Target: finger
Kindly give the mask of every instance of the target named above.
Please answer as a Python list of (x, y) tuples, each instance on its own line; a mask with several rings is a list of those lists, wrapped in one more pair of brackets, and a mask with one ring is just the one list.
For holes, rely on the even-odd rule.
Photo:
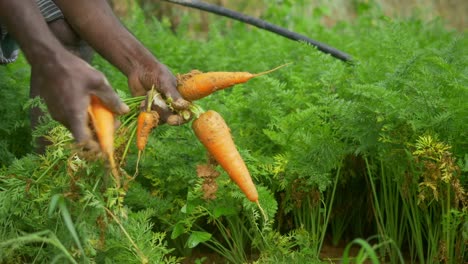
[(83, 150), (87, 152), (94, 153), (99, 153), (101, 149), (99, 144), (97, 141), (93, 140), (90, 140), (83, 143), (78, 143), (78, 146)]
[(166, 122), (168, 125), (173, 126), (178, 126), (186, 123), (187, 121), (182, 116), (178, 115), (171, 115), (167, 118)]
[(158, 108), (160, 107), (154, 107), (156, 108), (155, 110), (159, 115), (159, 124), (163, 124), (166, 123), (168, 118), (172, 115), (173, 115), (172, 111), (166, 108), (167, 109)]
[(119, 119), (115, 118), (114, 121), (114, 127), (115, 131), (120, 127), (121, 123), (121, 121)]
[(169, 108), (166, 103), (163, 99), (158, 93), (156, 96), (154, 96), (152, 104), (152, 108), (160, 109), (169, 111)]
[(140, 104), (139, 109), (141, 111), (145, 111), (147, 109), (146, 104), (147, 106), (146, 101), (147, 100), (143, 100)]
[(128, 106), (124, 103), (118, 95), (111, 87), (108, 82), (106, 78), (103, 78), (102, 83), (98, 84), (98, 88), (93, 91), (95, 94), (97, 96), (102, 100), (103, 104), (107, 106), (111, 111), (118, 115), (122, 115), (128, 113), (130, 110)]
[(98, 143), (94, 139), (90, 129), (88, 125), (88, 115), (86, 111), (84, 111), (75, 115), (69, 120), (67, 128), (70, 130), (77, 143), (85, 148), (90, 150), (94, 150), (99, 148)]
[(190, 102), (182, 98), (182, 96), (176, 91), (170, 90), (163, 95), (167, 98), (171, 98), (171, 100), (169, 100), (172, 107), (177, 110), (181, 110), (188, 109), (189, 105), (190, 107)]
[(189, 107), (190, 103), (190, 102), (184, 99), (178, 91), (177, 88), (177, 79), (172, 75), (171, 74), (172, 78), (163, 79), (161, 83), (162, 91), (164, 95), (164, 97), (168, 99), (171, 98), (171, 105), (174, 109), (179, 110), (187, 109)]
[(190, 102), (182, 98), (178, 98), (172, 102), (172, 107), (175, 109), (180, 110), (184, 110), (189, 108), (190, 104)]

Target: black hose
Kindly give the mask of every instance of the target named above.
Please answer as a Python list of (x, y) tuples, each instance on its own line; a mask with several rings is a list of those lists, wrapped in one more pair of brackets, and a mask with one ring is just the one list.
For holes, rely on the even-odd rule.
[(343, 52), (318, 41), (309, 38), (305, 36), (291, 31), (285, 28), (275, 25), (263, 20), (243, 14), (239, 12), (228, 9), (221, 6), (211, 4), (196, 0), (162, 0), (164, 1), (188, 7), (194, 8), (216, 14), (234, 19), (277, 34), (290, 39), (307, 43), (314, 46), (319, 50), (336, 58), (346, 62), (351, 62), (352, 60), (351, 56)]

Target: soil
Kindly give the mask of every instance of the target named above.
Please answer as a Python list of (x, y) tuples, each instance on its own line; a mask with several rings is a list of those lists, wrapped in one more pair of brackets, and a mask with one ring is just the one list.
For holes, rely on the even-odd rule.
[(216, 179), (220, 174), (216, 169), (214, 165), (210, 163), (208, 164), (197, 165), (197, 176), (203, 179), (203, 183), (202, 188), (204, 195), (203, 193), (203, 198), (206, 200), (212, 200), (216, 199), (216, 194), (218, 187), (217, 182), (216, 184)]
[[(226, 263), (223, 257), (219, 255), (214, 253), (202, 252), (193, 252), (192, 256), (184, 258), (181, 264), (191, 264), (199, 262), (197, 263), (210, 264), (217, 264)], [(320, 255), (320, 259), (325, 263), (331, 263), (329, 264), (338, 263), (342, 263), (342, 258), (345, 247), (340, 245), (338, 246), (334, 246), (330, 244), (324, 244)], [(351, 258), (357, 255), (359, 251), (359, 247), (351, 247), (349, 254)], [(371, 261), (365, 261), (362, 263), (366, 264), (371, 263)], [(252, 255), (252, 259), (255, 259), (259, 256), (253, 257)]]
[[(324, 246), (323, 244), (322, 250), (320, 254), (320, 259), (327, 263), (341, 263), (342, 258), (345, 247), (343, 246), (337, 246), (329, 245), (325, 244)], [(357, 255), (360, 249), (359, 247), (352, 247), (349, 252), (350, 257), (353, 257)], [(365, 261), (362, 263), (372, 263), (369, 261)]]

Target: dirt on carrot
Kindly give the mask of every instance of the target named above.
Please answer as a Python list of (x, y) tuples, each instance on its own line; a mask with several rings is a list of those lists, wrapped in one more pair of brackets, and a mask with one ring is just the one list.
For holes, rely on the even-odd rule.
[(139, 151), (143, 151), (148, 141), (151, 131), (156, 127), (159, 122), (159, 114), (155, 111), (144, 111), (139, 114), (137, 122), (137, 133), (136, 144)]
[(202, 188), (203, 194), (203, 198), (206, 200), (212, 200), (216, 199), (216, 193), (218, 189), (218, 184), (217, 186), (216, 179), (219, 177), (220, 173), (215, 169), (215, 165), (211, 164), (207, 163), (209, 164), (203, 164), (197, 165), (197, 176), (202, 179), (203, 179)]

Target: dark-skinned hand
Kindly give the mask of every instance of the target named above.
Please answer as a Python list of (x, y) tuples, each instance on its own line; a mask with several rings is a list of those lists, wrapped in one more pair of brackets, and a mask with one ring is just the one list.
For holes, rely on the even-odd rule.
[(177, 90), (177, 79), (165, 65), (153, 59), (152, 61), (144, 66), (136, 67), (128, 77), (128, 83), (132, 95), (137, 96), (146, 95), (147, 91), (151, 90), (153, 86), (161, 96), (169, 105), (169, 107), (163, 107), (153, 104), (153, 108), (159, 112), (161, 123), (166, 123), (169, 125), (180, 125), (188, 122), (181, 116), (180, 112), (188, 109), (190, 103), (182, 98), (180, 94)]
[(32, 71), (31, 78), (39, 88), (39, 93), (44, 100), (52, 117), (69, 129), (78, 143), (82, 144), (86, 147), (94, 149), (98, 144), (93, 138), (89, 124), (89, 119), (87, 111), (90, 100), (90, 95), (97, 95), (107, 107), (117, 115), (125, 114), (129, 109), (110, 86), (104, 75), (79, 58), (67, 52), (54, 56), (47, 61), (39, 65), (31, 64)]

